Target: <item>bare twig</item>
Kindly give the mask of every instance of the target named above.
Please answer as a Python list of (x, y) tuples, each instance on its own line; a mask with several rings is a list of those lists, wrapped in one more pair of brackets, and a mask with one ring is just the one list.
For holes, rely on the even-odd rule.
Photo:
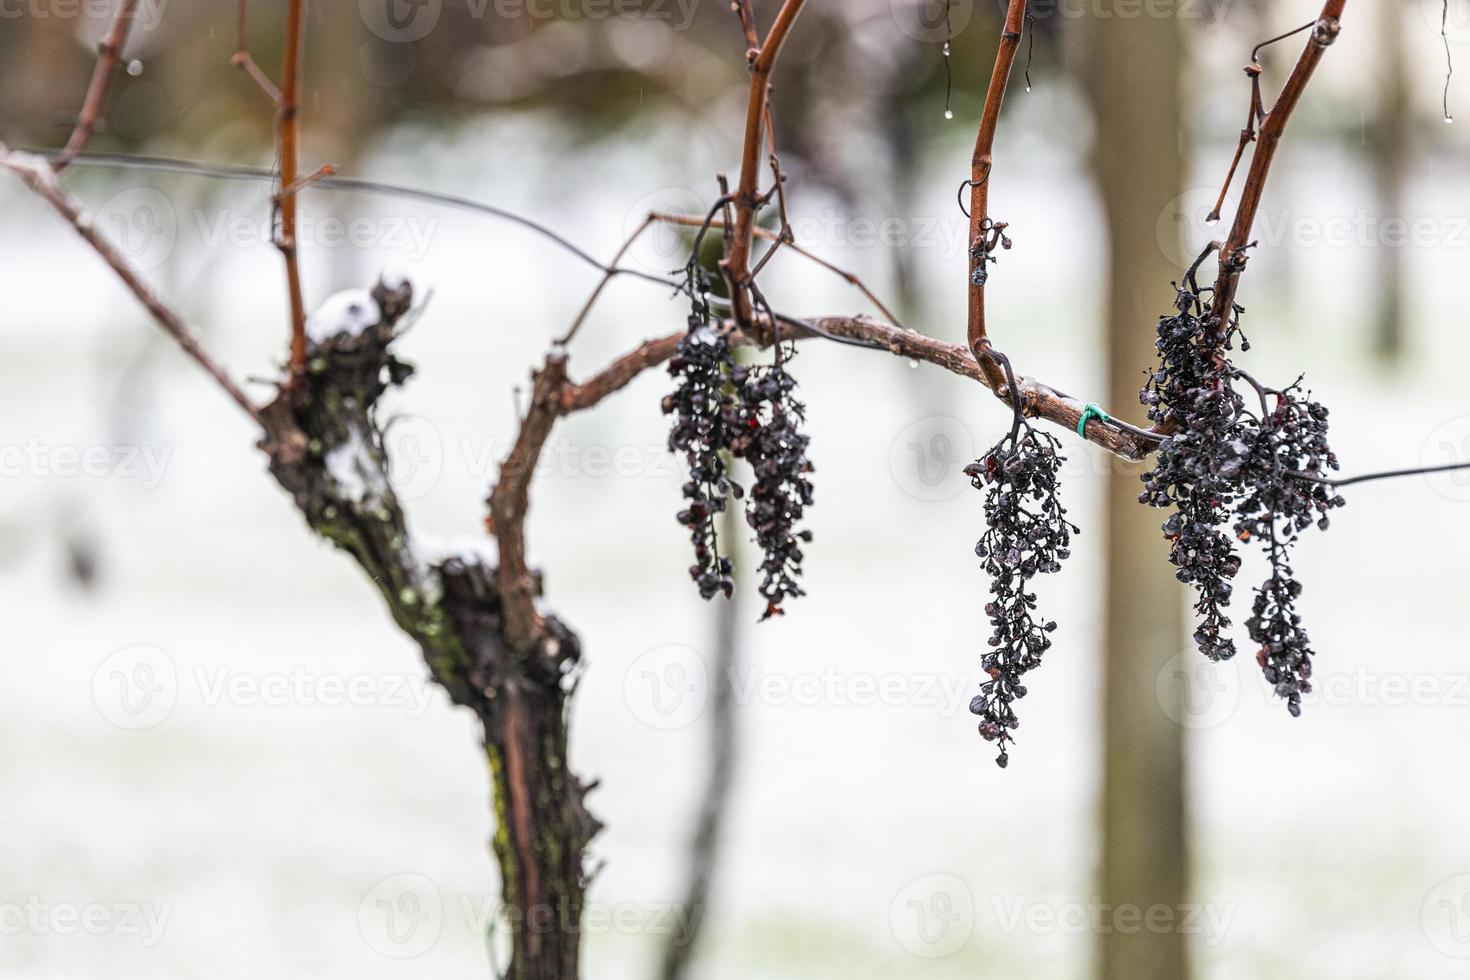
[(529, 403), (512, 450), (502, 464), (498, 478), (489, 500), (491, 527), (498, 543), (500, 563), (496, 574), (501, 596), (506, 641), (516, 652), (527, 653), (539, 639), (543, 620), (535, 605), (535, 583), (526, 558), (524, 522), (529, 506), (529, 489), (541, 452), (559, 414), (561, 390), (566, 382), (566, 353), (559, 345), (549, 354), (541, 371), (536, 374)]
[(1320, 16), (1311, 28), (1311, 33), (1304, 50), (1275, 103), (1266, 114), (1261, 126), (1232, 228), (1220, 251), (1219, 269), (1212, 299), (1211, 316), (1222, 323), (1230, 316), (1236, 295), (1239, 278), (1246, 265), (1252, 227), (1259, 208), (1274, 157), (1288, 122), (1326, 49), (1336, 40), (1346, 0), (1326, 0)]
[[(970, 260), (968, 273), (968, 340), (970, 349), (983, 357), (988, 347), (985, 307), (986, 254), (982, 244), (984, 237), (990, 232), (988, 196), (993, 166), (993, 146), (1009, 78), (1024, 29), (1027, 0), (1009, 0), (1007, 11), (977, 134), (969, 180), (970, 196)], [(988, 357), (982, 358), (990, 389), (999, 391), (1004, 380), (1001, 368)]]
[(283, 97), (280, 90), (258, 65), (249, 52), (246, 25), (247, 9), (247, 0), (237, 0), (237, 39), (236, 50), (231, 60), (233, 64), (241, 69), (260, 89), (278, 110), (283, 103)]
[[(675, 279), (658, 276), (635, 269), (606, 266), (565, 237), (542, 224), (515, 212), (458, 195), (405, 186), (393, 183), (331, 174), (310, 180), (310, 187), (328, 190), (373, 194), (426, 202), (494, 217), (517, 224), (546, 238), (581, 261), (605, 273), (630, 276), (663, 286), (677, 286)], [(273, 168), (199, 162), (167, 157), (106, 153), (85, 153), (74, 159), (74, 165), (123, 168), (190, 175), (215, 179), (276, 182), (277, 174)], [(54, 151), (38, 150), (34, 155), (54, 160), (59, 155)]]
[(176, 341), (186, 354), (208, 373), (220, 388), (253, 419), (260, 421), (259, 411), (219, 365), (204, 351), (193, 331), (158, 295), (132, 267), (125, 256), (97, 230), (79, 202), (65, 191), (52, 168), (41, 159), (9, 151), (0, 143), (0, 167), (16, 175), (63, 217), (84, 238), (146, 308), (163, 329)]
[(758, 52), (759, 44), (759, 39), (750, 0), (731, 0), (731, 7), (739, 19), (747, 46), (747, 57), (752, 62)]
[(136, 15), (137, 0), (120, 0), (109, 31), (98, 45), (98, 58), (79, 118), (64, 149), (54, 165), (56, 172), (63, 170), (77, 154), (81, 152), (100, 122), (107, 94)]
[[(989, 387), (989, 379), (969, 349), (865, 317), (825, 316), (800, 319), (780, 317), (783, 336), (793, 339), (825, 338), (890, 353), (905, 359), (929, 363)], [(557, 394), (554, 402), (561, 415), (588, 409), (627, 386), (643, 372), (671, 358), (684, 331), (643, 343), (598, 373), (579, 383), (568, 382)], [(1038, 380), (1022, 377), (1018, 382), (1026, 415), (1043, 418), (1075, 433), (1086, 404)], [(1088, 424), (1086, 439), (1111, 452), (1128, 459), (1142, 459), (1158, 445), (1159, 437), (1137, 427), (1111, 419)], [(731, 322), (726, 325), (732, 346), (762, 342)], [(763, 324), (757, 332), (766, 338), (774, 332)], [(997, 395), (1009, 402), (1009, 393), (1001, 390)]]
[(299, 93), (302, 64), (302, 37), (304, 0), (288, 0), (286, 33), (283, 59), (281, 95), (277, 126), (280, 171), (277, 204), (280, 215), (280, 233), (277, 245), (284, 259), (287, 279), (291, 321), (290, 372), (293, 377), (299, 376), (306, 368), (305, 306), (300, 274), (297, 247), (297, 203), (295, 191), (291, 189), (298, 177), (298, 129)]
[(566, 333), (559, 342), (564, 345), (570, 343), (588, 316), (599, 297), (618, 270), (618, 264), (637, 240), (655, 221), (654, 215), (650, 212), (624, 242), (605, 269), (604, 274), (583, 306)]
[(770, 78), (783, 44), (806, 0), (784, 0), (766, 37), (751, 60), (751, 73), (740, 175), (735, 194), (735, 225), (730, 255), (724, 264), (737, 320), (743, 323), (750, 322), (751, 307), (746, 288), (750, 280), (749, 265), (756, 214), (759, 207), (757, 187), (759, 176), (763, 125), (767, 117)]
[[(793, 241), (789, 239), (784, 247), (840, 277), (860, 291), (889, 322), (902, 326), (902, 322), (866, 285), (857, 275), (822, 258)], [(653, 211), (652, 217), (658, 221), (682, 226), (697, 227), (704, 224), (704, 219), (696, 216)], [(778, 234), (757, 226), (752, 230), (755, 237), (775, 243), (780, 241)], [(728, 227), (723, 221), (717, 220), (711, 223), (711, 227), (721, 228)]]

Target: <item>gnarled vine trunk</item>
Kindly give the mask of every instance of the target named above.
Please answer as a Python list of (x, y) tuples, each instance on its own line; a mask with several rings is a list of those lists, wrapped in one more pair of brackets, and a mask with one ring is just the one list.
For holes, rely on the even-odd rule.
[(360, 303), (367, 310), (377, 304), (377, 323), (359, 332), (342, 332), (316, 344), (305, 373), (262, 412), (271, 472), (292, 497), (314, 531), (352, 556), (377, 586), (398, 626), (419, 645), (434, 680), (445, 688), (454, 703), (471, 708), (482, 722), (496, 815), (494, 850), (501, 870), (503, 914), (511, 936), (511, 959), (504, 975), (513, 980), (570, 980), (578, 975), (578, 936), (585, 886), (584, 851), (598, 826), (583, 804), (586, 788), (570, 770), (567, 747), (568, 674), (581, 656), (577, 637), (551, 615), (541, 617), (535, 642), (512, 643), (508, 638), (497, 569), (485, 555), (428, 556), (416, 545), (392, 485), (376, 407), (383, 392), (407, 379), (412, 369), (390, 353), (396, 329), (412, 298), (409, 286), (380, 286)]

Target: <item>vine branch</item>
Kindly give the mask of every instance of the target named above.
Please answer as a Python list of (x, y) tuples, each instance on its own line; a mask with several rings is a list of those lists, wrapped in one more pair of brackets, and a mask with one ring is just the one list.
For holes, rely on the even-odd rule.
[(108, 90), (136, 16), (137, 0), (120, 0), (110, 28), (98, 46), (98, 58), (78, 120), (63, 151), (55, 164), (56, 172), (63, 170), (77, 154), (81, 152), (101, 121)]
[[(986, 238), (991, 232), (988, 203), (990, 180), (993, 169), (993, 147), (1002, 106), (1024, 27), (1027, 0), (1009, 0), (1005, 19), (992, 73), (984, 103), (971, 163), (969, 222), (970, 260), (968, 274), (968, 320), (967, 335), (970, 349), (980, 356), (985, 354), (989, 345), (985, 315)], [(982, 360), (991, 391), (1000, 391), (1005, 379), (1000, 368), (987, 356)]]

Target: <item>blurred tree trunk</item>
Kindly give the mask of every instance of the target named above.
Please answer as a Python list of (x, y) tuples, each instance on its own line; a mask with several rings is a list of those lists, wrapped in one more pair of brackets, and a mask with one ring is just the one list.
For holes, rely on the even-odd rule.
[[(1116, 910), (1127, 905), (1143, 913), (1156, 904), (1174, 910), (1188, 899), (1184, 733), (1156, 696), (1156, 677), (1183, 644), (1182, 591), (1169, 564), (1159, 526), (1163, 515), (1138, 503), (1140, 465), (1113, 461), (1107, 488), (1105, 727), (1101, 887), (1102, 901)], [(1183, 38), (1178, 17), (1107, 18), (1085, 21), (1090, 87), (1097, 123), (1096, 170), (1107, 217), (1110, 264), (1107, 313), (1108, 405), (1137, 419), (1141, 414), (1138, 397), (1145, 367), (1154, 364), (1155, 323), (1174, 298), (1169, 284), (1184, 272), (1171, 263), (1159, 239), (1158, 219), (1183, 191), (1185, 168), (1180, 83)], [(1162, 934), (1143, 928), (1129, 934), (1113, 928), (1100, 935), (1103, 980), (1182, 980), (1189, 975), (1185, 938), (1177, 929)]]
[[(1407, 179), (1411, 112), (1404, 47), (1404, 4), (1384, 0), (1379, 9), (1379, 29), (1376, 47), (1381, 56), (1378, 115), (1369, 143), (1381, 228), (1390, 220), (1405, 220), (1405, 184)], [(1378, 266), (1378, 299), (1374, 339), (1375, 353), (1388, 360), (1397, 360), (1403, 352), (1403, 262), (1404, 244), (1391, 247), (1380, 241), (1374, 250)]]

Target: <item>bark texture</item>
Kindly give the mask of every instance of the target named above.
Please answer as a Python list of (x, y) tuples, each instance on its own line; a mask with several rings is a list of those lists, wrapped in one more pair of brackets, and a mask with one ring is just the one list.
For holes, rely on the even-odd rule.
[(572, 772), (568, 761), (566, 711), (571, 672), (581, 655), (577, 637), (553, 616), (545, 614), (535, 643), (509, 643), (493, 555), (426, 556), (415, 543), (392, 485), (377, 407), (385, 391), (406, 381), (413, 370), (394, 356), (391, 347), (411, 300), (411, 288), (379, 285), (372, 295), (381, 314), (377, 324), (359, 333), (343, 333), (313, 344), (305, 374), (284, 385), (278, 397), (262, 411), (271, 472), (292, 497), (313, 531), (349, 554), (375, 584), (396, 623), (419, 645), (432, 676), (456, 703), (472, 709), (482, 722), (496, 815), (494, 850), (502, 872), (504, 905), (513, 954), (505, 976), (514, 980), (568, 980), (577, 976), (579, 926), (586, 884), (583, 852), (599, 826), (583, 805), (587, 788)]

